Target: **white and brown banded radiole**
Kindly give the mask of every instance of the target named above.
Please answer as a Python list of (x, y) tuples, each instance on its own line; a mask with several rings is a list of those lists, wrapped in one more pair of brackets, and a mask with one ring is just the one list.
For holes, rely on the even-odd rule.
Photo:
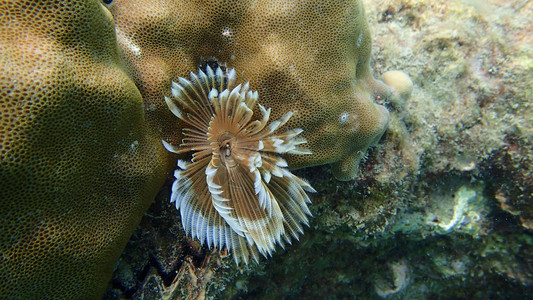
[[(280, 130), (293, 114), (289, 111), (278, 120), (269, 123), (270, 108), (266, 109), (258, 103), (258, 92), (249, 90), (249, 83), (236, 85), (236, 72), (232, 69), (226, 72), (218, 68), (214, 71), (208, 66), (205, 72), (191, 73), (191, 79), (180, 78), (172, 84), (172, 98), (164, 97), (171, 112), (183, 122), (183, 139), (181, 145), (172, 145), (163, 141), (164, 146), (171, 152), (190, 155), (190, 161), (179, 160), (174, 174), (176, 179), (172, 186), (171, 202), (175, 202), (176, 208), (180, 210), (183, 227), (186, 233), (211, 247), (226, 248), (233, 253), (235, 261), (248, 263), (250, 257), (257, 261), (259, 252), (264, 256), (271, 255), (277, 244), (282, 245), (303, 232), (303, 224), (307, 225), (310, 214), (307, 204), (311, 202), (306, 192), (316, 192), (309, 184), (291, 173), (287, 168), (287, 162), (279, 155), (288, 154), (302, 155), (311, 154), (309, 150), (299, 147), (307, 141), (299, 135), (302, 129)], [(261, 116), (254, 116), (253, 109), (258, 105)]]

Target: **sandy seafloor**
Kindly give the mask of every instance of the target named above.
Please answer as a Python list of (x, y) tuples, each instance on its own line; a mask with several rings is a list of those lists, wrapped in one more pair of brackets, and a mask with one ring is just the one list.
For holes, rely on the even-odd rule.
[(118, 264), (105, 298), (159, 299), (201, 298), (230, 299), (489, 299), (525, 299), (533, 297), (533, 15), (533, 1), (459, 0), (444, 1), (406, 0), (364, 0), (373, 38), (373, 67), (376, 78), (388, 70), (404, 70), (414, 82), (413, 94), (404, 102), (384, 103), (392, 114), (390, 128), (364, 161), (357, 180), (345, 182), (335, 181), (328, 166), (296, 170), (297, 175), (308, 179), (318, 193), (313, 195), (311, 209), (314, 216), (300, 241), (276, 252), (272, 258), (262, 259), (260, 263), (237, 268), (229, 256), (204, 249), (196, 242), (185, 239), (175, 210), (168, 202), (168, 189), (162, 191), (130, 241)]

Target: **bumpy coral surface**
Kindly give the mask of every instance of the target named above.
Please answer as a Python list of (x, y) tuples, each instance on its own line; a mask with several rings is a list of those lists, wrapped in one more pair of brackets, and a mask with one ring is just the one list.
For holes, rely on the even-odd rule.
[(1, 1), (0, 6), (0, 159), (0, 297), (15, 299), (48, 298), (100, 298), (112, 272), (116, 261), (135, 227), (157, 192), (165, 176), (165, 151), (158, 138), (150, 134), (145, 124), (141, 96), (135, 85), (124, 72), (120, 59), (111, 15), (100, 1)]
[(313, 156), (290, 156), (286, 158), (292, 168), (335, 162), (335, 175), (340, 179), (353, 179), (357, 173), (359, 161), (368, 147), (382, 136), (390, 116), (385, 108), (374, 103), (374, 99), (388, 96), (388, 87), (372, 78), (369, 65), (371, 38), (361, 1), (187, 1), (171, 0), (133, 1), (118, 0), (111, 7), (117, 26), (117, 37), (127, 59), (131, 73), (145, 100), (148, 120), (162, 129), (163, 139), (179, 144), (182, 137), (174, 124), (168, 121), (170, 117), (162, 98), (170, 92), (170, 82), (180, 76), (185, 77), (200, 66), (214, 62), (221, 63), (236, 70), (238, 78), (250, 82), (250, 88), (258, 91), (263, 105), (272, 108), (271, 118), (277, 119), (291, 110), (293, 115), (287, 124), (289, 128), (302, 128)]

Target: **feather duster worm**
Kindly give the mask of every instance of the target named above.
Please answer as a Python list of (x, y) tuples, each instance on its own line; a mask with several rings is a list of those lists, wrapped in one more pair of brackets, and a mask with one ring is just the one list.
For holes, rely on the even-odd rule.
[[(162, 141), (166, 149), (175, 153), (189, 155), (190, 161), (179, 160), (172, 189), (171, 202), (175, 202), (176, 208), (180, 210), (182, 223), (186, 233), (211, 247), (221, 248), (225, 247), (234, 254), (235, 261), (248, 263), (250, 257), (257, 261), (259, 252), (265, 256), (272, 254), (276, 244), (282, 245), (303, 232), (303, 224), (307, 225), (310, 212), (307, 206), (310, 201), (306, 192), (316, 192), (309, 184), (288, 171), (286, 162), (279, 154), (311, 154), (309, 150), (299, 147), (307, 141), (299, 135), (302, 129), (294, 129), (279, 133), (279, 129), (288, 121), (292, 114), (288, 112), (278, 120), (269, 123), (270, 108), (266, 109), (258, 102), (258, 92), (249, 90), (248, 83), (236, 85), (236, 72), (232, 69), (226, 73), (219, 68), (214, 71), (208, 66), (205, 72), (191, 73), (191, 80), (180, 77), (177, 83), (172, 83), (172, 98), (164, 97), (171, 112), (184, 123), (182, 143), (178, 146)], [(255, 117), (253, 111), (257, 104), (261, 118)]]

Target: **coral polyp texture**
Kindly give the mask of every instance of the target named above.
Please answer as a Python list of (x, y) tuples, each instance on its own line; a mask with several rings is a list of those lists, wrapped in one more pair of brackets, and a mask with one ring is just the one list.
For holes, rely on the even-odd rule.
[(141, 89), (147, 108), (147, 119), (161, 129), (164, 140), (178, 142), (182, 139), (172, 134), (180, 131), (179, 125), (168, 121), (170, 116), (161, 98), (162, 94), (168, 96), (171, 80), (186, 76), (200, 66), (213, 62), (224, 63), (229, 68), (235, 69), (237, 78), (249, 83), (251, 89), (257, 90), (263, 106), (272, 108), (271, 118), (278, 119), (290, 110), (293, 114), (286, 124), (291, 128), (301, 128), (313, 155), (290, 155), (286, 157), (290, 168), (333, 163), (335, 175), (344, 181), (356, 177), (359, 162), (368, 147), (379, 139), (387, 127), (389, 114), (385, 108), (374, 103), (374, 99), (388, 97), (390, 93), (387, 86), (373, 78), (370, 68), (371, 38), (361, 1), (180, 1), (176, 0), (124, 1), (118, 0), (110, 7), (116, 21), (117, 36), (136, 83)]
[(167, 152), (161, 144), (158, 136), (151, 134), (145, 123), (141, 94), (124, 71), (119, 54), (111, 15), (99, 1), (3, 1), (0, 4), (0, 114), (0, 298), (8, 299), (63, 298), (99, 298), (103, 293), (118, 258), (131, 234), (158, 191), (166, 175), (165, 169)]
[[(227, 75), (219, 68), (214, 72), (208, 65), (205, 74), (201, 69), (197, 75), (191, 72), (191, 81), (181, 77), (172, 87), (173, 99), (165, 98), (169, 108), (186, 126), (183, 130), (184, 139), (181, 145), (172, 145), (163, 141), (167, 149), (178, 154), (187, 152), (191, 157), (190, 162), (179, 161), (172, 190), (171, 200), (181, 212), (182, 221), (185, 231), (210, 247), (226, 248), (234, 253), (234, 259), (238, 264), (242, 259), (246, 264), (250, 256), (258, 260), (257, 252), (266, 256), (271, 254), (276, 244), (290, 241), (291, 237), (297, 238), (303, 231), (302, 224), (307, 224), (310, 213), (306, 203), (311, 203), (306, 193), (315, 191), (308, 183), (290, 173), (286, 168), (288, 163), (279, 154), (310, 155), (309, 151), (299, 146), (307, 141), (297, 136), (303, 131), (299, 129), (280, 131), (290, 118), (293, 112), (286, 113), (280, 120), (269, 122), (270, 108), (266, 109), (258, 103), (258, 93), (249, 90), (248, 83), (236, 85), (235, 70), (230, 70)], [(253, 109), (257, 104), (262, 116), (254, 116)]]

